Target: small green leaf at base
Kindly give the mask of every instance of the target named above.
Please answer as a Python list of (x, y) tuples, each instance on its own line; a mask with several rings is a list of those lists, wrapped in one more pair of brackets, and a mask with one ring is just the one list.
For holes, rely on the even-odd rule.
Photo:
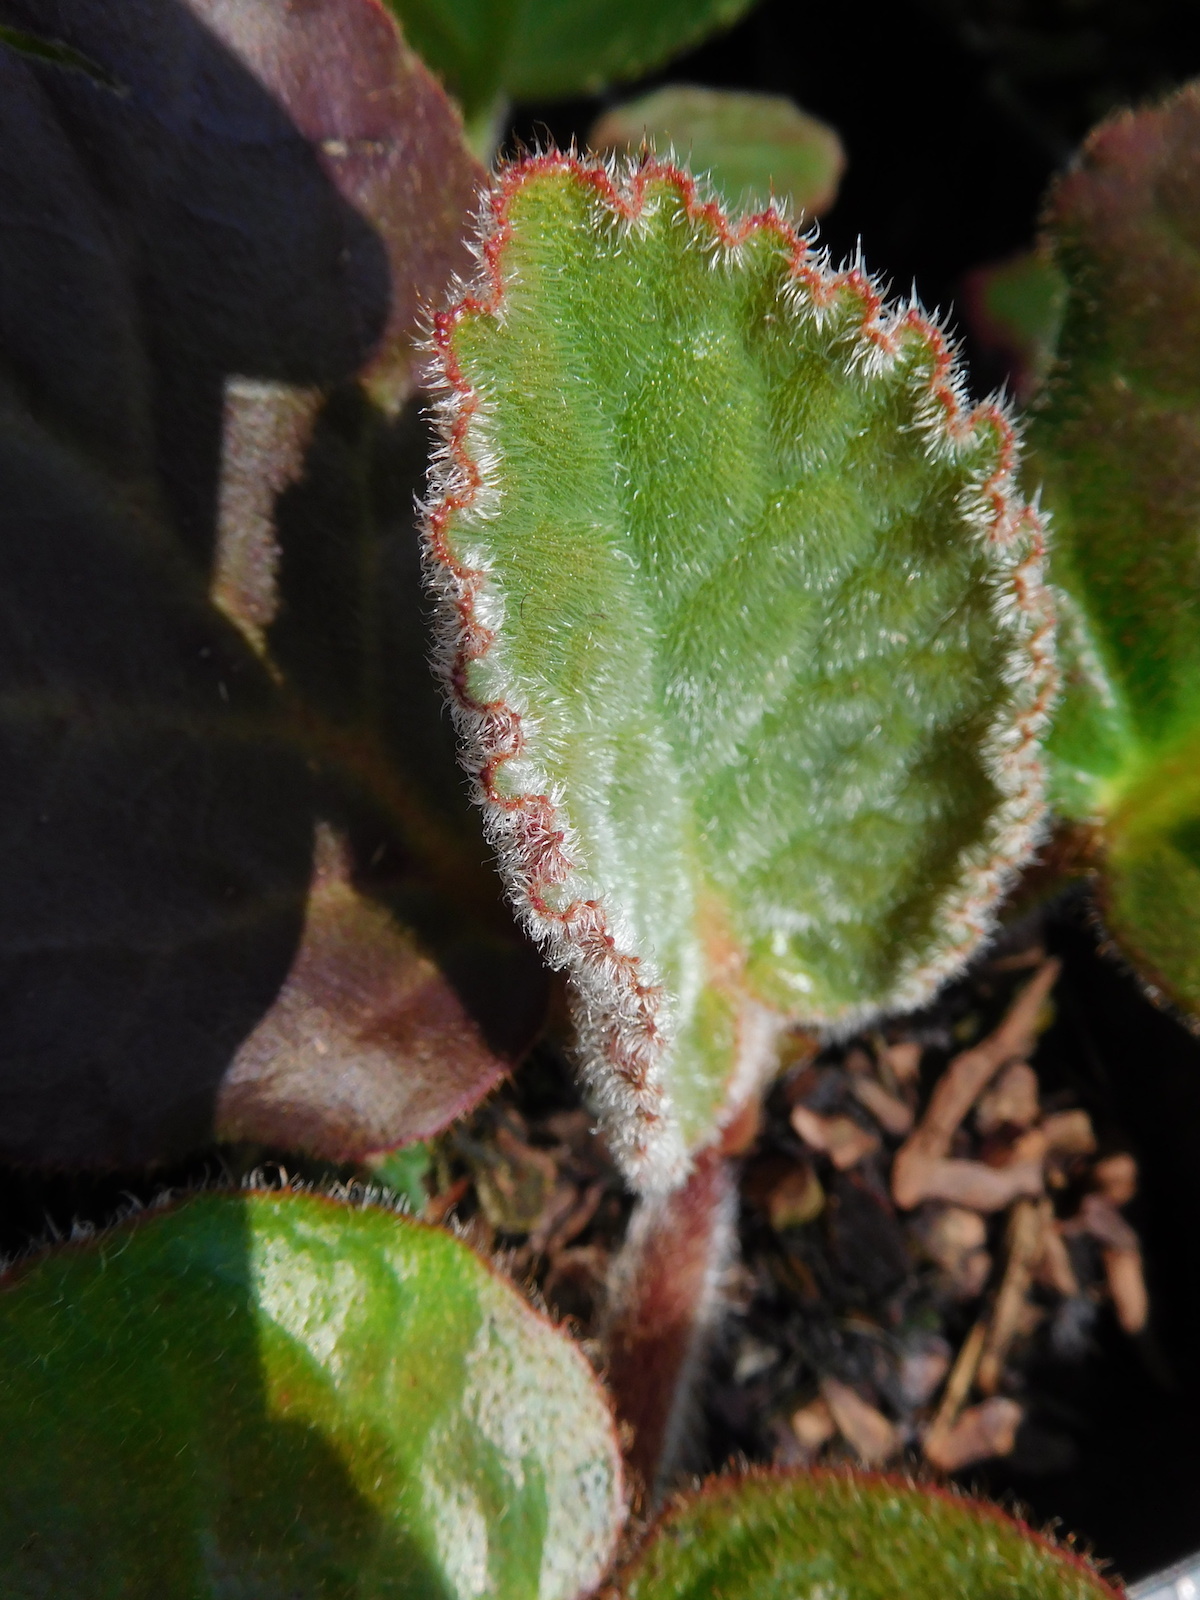
[(387, 1188), (407, 1203), (412, 1212), (419, 1215), (429, 1196), (425, 1178), (431, 1169), (433, 1159), (430, 1144), (419, 1142), (395, 1151), (369, 1159), (365, 1164), (373, 1179)]
[(0, 1284), (0, 1447), (10, 1465), (0, 1489), (0, 1591), (10, 1600), (72, 1595), (94, 1600), (306, 1600), (320, 1596), (360, 1600), (571, 1600), (601, 1578), (622, 1517), (621, 1468), (606, 1402), (582, 1356), (459, 1241), (386, 1212), (301, 1194), (205, 1195), (39, 1260)]
[(472, 293), (435, 322), (445, 442), (428, 514), (430, 573), (445, 606), (444, 669), (492, 838), (519, 909), (574, 985), (584, 1067), (626, 1170), (642, 1188), (669, 1185), (770, 1069), (782, 1019), (840, 1026), (880, 1010), (921, 1003), (986, 935), (995, 900), (1036, 839), (1043, 812), (1038, 738), (1053, 694), (1053, 617), (1041, 576), (1041, 524), (1014, 489), (1015, 437), (997, 405), (966, 409), (946, 339), (914, 306), (889, 310), (861, 268), (835, 273), (774, 210), (731, 222), (682, 170), (651, 158), (615, 171), (552, 153), (511, 167), (498, 178), (480, 244), (485, 271)]
[(816, 1600), (950, 1600), (1116, 1600), (1117, 1595), (1088, 1564), (989, 1506), (894, 1479), (815, 1472), (767, 1475), (714, 1482), (669, 1513), (625, 1576), (621, 1600)]

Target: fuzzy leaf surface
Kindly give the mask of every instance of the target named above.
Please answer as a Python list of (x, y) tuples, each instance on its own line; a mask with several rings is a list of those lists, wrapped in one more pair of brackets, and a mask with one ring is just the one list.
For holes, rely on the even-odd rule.
[(942, 335), (913, 309), (887, 313), (863, 272), (832, 273), (773, 212), (730, 224), (682, 172), (650, 160), (614, 183), (606, 171), (551, 154), (507, 170), (494, 193), (478, 287), (436, 323), (447, 444), (428, 512), (431, 570), (447, 610), (445, 666), (490, 829), (519, 907), (575, 984), (584, 1063), (635, 1181), (653, 1185), (705, 1142), (771, 1063), (773, 1030), (783, 1017), (830, 1024), (922, 999), (975, 948), (1008, 871), (1027, 852), (1043, 811), (1037, 739), (1052, 687), (1052, 618), (1040, 580), (1041, 530), (1012, 487), (1012, 431), (995, 405), (964, 410)]
[(1067, 814), (1099, 823), (1105, 854), (1105, 911), (1112, 930), (1146, 975), (1194, 1011), (1200, 1011), (1200, 549), (1200, 225), (1200, 89), (1191, 85), (1156, 108), (1119, 114), (1092, 134), (1076, 167), (1057, 185), (1047, 211), (1047, 236), (1070, 288), (1055, 366), (1036, 414), (1031, 438), (1056, 528), (1054, 576), (1070, 596), (1068, 690), (1054, 735), (1056, 801)]
[(0, 1488), (0, 1588), (13, 1600), (75, 1593), (96, 1600), (205, 1600), (238, 1592), (277, 1600), (345, 1594), (368, 1600), (468, 1600), (485, 1592), (502, 1600), (572, 1600), (602, 1576), (623, 1514), (620, 1457), (604, 1396), (581, 1354), (467, 1248), (447, 1234), (377, 1210), (302, 1194), (202, 1196), (26, 1266), (0, 1287), (0, 1441), (21, 1466)]
[(897, 1594), (932, 1600), (958, 1594), (976, 1600), (1115, 1600), (1115, 1593), (1092, 1568), (992, 1507), (947, 1493), (926, 1492), (900, 1480), (816, 1471), (713, 1482), (664, 1519), (626, 1575), (620, 1591), (625, 1600), (704, 1600), (719, 1593), (723, 1600), (793, 1600), (796, 1595), (843, 1594), (858, 1600), (889, 1600)]
[(299, 13), (279, 1), (57, 5), (2, 0), (4, 25), (56, 42), (46, 57), (0, 45), (0, 718), (5, 783), (0, 813), (0, 1150), (4, 1161), (105, 1166), (169, 1158), (220, 1133), (340, 1158), (429, 1134), (496, 1082), (536, 1020), (538, 973), (483, 875), (424, 653), (411, 473), (424, 448), (409, 419), (388, 420), (367, 395), (395, 397), (409, 380), (417, 296), (436, 294), (466, 257), (460, 224), (479, 175), (446, 97), (372, 0), (320, 0)]
[(665, 0), (649, 7), (630, 0), (556, 0), (550, 5), (531, 0), (389, 0), (401, 21), (408, 39), (460, 99), (470, 117), (485, 109), (499, 95), (520, 99), (541, 99), (595, 93), (607, 83), (639, 78), (695, 44), (714, 30), (731, 25), (749, 8), (753, 0)]
[(670, 85), (606, 112), (592, 129), (588, 141), (592, 148), (636, 155), (644, 140), (663, 153), (670, 149), (696, 173), (706, 173), (728, 203), (751, 206), (774, 198), (792, 214), (812, 220), (832, 206), (846, 161), (841, 142), (832, 128), (800, 110), (786, 97), (679, 85)]

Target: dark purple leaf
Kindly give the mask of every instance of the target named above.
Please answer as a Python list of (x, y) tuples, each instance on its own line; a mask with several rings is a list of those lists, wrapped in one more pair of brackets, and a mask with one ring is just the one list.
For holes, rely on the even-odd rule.
[[(290, 6), (282, 0), (137, 0), (121, 5), (0, 0), (0, 25), (47, 42), (44, 57), (0, 43), (0, 739), (7, 778), (0, 806), (0, 1159), (49, 1164), (122, 1165), (167, 1157), (212, 1137), (219, 1098), (226, 1132), (348, 1156), (423, 1136), (487, 1090), (535, 1030), (543, 979), (500, 904), (470, 822), (425, 662), (410, 503), (422, 449), (410, 418), (386, 419), (407, 388), (417, 310), (463, 262), (460, 225), (480, 177), (446, 99), (373, 0)], [(309, 1003), (334, 1011), (347, 996), (328, 1066), (302, 1023)], [(316, 836), (341, 839), (337, 885), (310, 895)]]

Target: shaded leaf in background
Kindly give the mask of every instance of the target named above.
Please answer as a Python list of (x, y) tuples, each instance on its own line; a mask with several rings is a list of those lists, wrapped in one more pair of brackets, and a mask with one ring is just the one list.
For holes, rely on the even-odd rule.
[(401, 20), (407, 38), (459, 99), (470, 119), (479, 116), (500, 96), (518, 99), (542, 99), (596, 92), (608, 82), (632, 80), (649, 72), (719, 28), (729, 26), (748, 10), (753, 0), (665, 0), (650, 6), (634, 0), (554, 0), (553, 5), (530, 0), (388, 0)]
[(949, 1492), (924, 1490), (900, 1479), (816, 1470), (802, 1473), (765, 1473), (740, 1479), (715, 1480), (667, 1514), (627, 1572), (620, 1589), (624, 1600), (704, 1600), (719, 1594), (723, 1600), (793, 1600), (796, 1595), (852, 1595), (855, 1600), (890, 1600), (899, 1594), (919, 1600), (943, 1600), (950, 1595), (993, 1600), (1117, 1600), (1117, 1593), (1084, 1561), (992, 1507)]
[(1200, 268), (1200, 89), (1191, 85), (1155, 108), (1117, 115), (1091, 135), (1077, 164), (1053, 190), (1047, 213), (1047, 238), (1069, 287), (1057, 361), (1033, 416), (1030, 438), (1056, 528), (1054, 575), (1072, 601), (1068, 639), (1073, 665), (1053, 741), (1059, 808), (1099, 827), (1106, 922), (1146, 978), (1196, 1013), (1200, 1011), (1200, 499)]
[[(427, 665), (429, 627), (421, 587), (412, 509), (427, 461), (427, 438), (412, 405), (388, 421), (355, 386), (330, 396), (308, 438), (305, 475), (278, 498), (265, 546), (276, 568), (273, 598), (254, 612), (268, 662), (279, 675), (303, 747), (322, 775), (317, 806), (339, 825), (322, 824), (304, 937), (280, 999), (242, 1046), (220, 1086), (217, 1128), (221, 1136), (297, 1148), (339, 1161), (434, 1133), (475, 1102), (523, 1052), (540, 1025), (546, 997), (545, 973), (534, 952), (515, 934), (466, 801), (449, 725)], [(229, 603), (250, 637), (247, 609), (262, 597), (241, 587)], [(287, 412), (276, 394), (275, 418)]]
[[(218, 1088), (216, 1130), (221, 1138), (305, 1151), (338, 1163), (395, 1145), (399, 1130), (406, 1141), (426, 1138), (472, 1107), (504, 1074), (504, 1057), (491, 1048), (478, 1023), (434, 959), (424, 952), (411, 926), (354, 885), (346, 843), (323, 822), (317, 828), (317, 860), (299, 950), (277, 998), (258, 1026), (239, 1046)], [(518, 992), (512, 1054), (538, 1020)]]
[(964, 307), (976, 340), (987, 353), (997, 355), (1009, 372), (1015, 397), (1024, 403), (1042, 385), (1053, 363), (1066, 300), (1066, 284), (1060, 272), (1043, 252), (1031, 251), (971, 271), (964, 281)]
[(596, 150), (636, 155), (644, 141), (665, 156), (670, 149), (695, 172), (707, 174), (727, 203), (750, 208), (774, 198), (801, 222), (819, 216), (833, 204), (845, 163), (841, 142), (832, 128), (803, 112), (785, 97), (672, 84), (606, 112), (592, 128), (588, 143)]
[(448, 1235), (382, 1211), (298, 1193), (200, 1196), (24, 1266), (0, 1285), (0, 1442), (19, 1467), (0, 1487), (0, 1587), (10, 1600), (56, 1595), (172, 1600), (251, 1593), (269, 1600), (338, 1595), (405, 1600), (572, 1600), (602, 1577), (623, 1516), (620, 1460), (605, 1398), (582, 1355), (466, 1247)]
[(639, 1186), (669, 1185), (770, 1071), (782, 1019), (841, 1024), (874, 1010), (919, 1004), (985, 937), (995, 899), (1036, 838), (1043, 810), (1038, 739), (1053, 690), (1052, 615), (1040, 579), (1040, 525), (1015, 492), (1012, 434), (997, 407), (963, 408), (944, 339), (915, 309), (886, 310), (863, 272), (834, 273), (778, 218), (729, 223), (684, 174), (649, 159), (613, 182), (604, 169), (548, 153), (502, 173), (485, 226), (485, 271), (471, 296), (437, 321), (447, 447), (427, 526), (449, 627), (445, 669), (489, 827), (516, 902), (574, 984), (584, 1067), (624, 1166)]
[[(536, 974), (479, 867), (480, 843), (463, 829), (450, 748), (429, 743), (437, 713), (422, 655), (410, 486), (387, 421), (356, 381), (392, 405), (404, 390), (418, 294), (433, 295), (465, 258), (458, 228), (479, 176), (444, 96), (372, 0), (320, 0), (299, 13), (279, 0), (59, 4), (0, 0), (0, 21), (95, 63), (99, 77), (0, 44), (0, 518), (0, 736), (6, 773), (0, 830), (0, 1158), (47, 1164), (135, 1165), (211, 1139), (220, 1081), (260, 1024), (288, 1036), (302, 1089), (342, 1065), (294, 1027), (306, 975), (319, 975), (318, 1004), (345, 990), (355, 1012), (352, 1047), (371, 1037), (375, 1065), (408, 1072), (397, 986), (452, 1022), (447, 1117), (461, 1106), (471, 1070), (481, 1094), (510, 1060), (487, 1017), (474, 1019), (469, 1070), (459, 1047), (478, 974), (493, 988)], [(314, 544), (344, 603), (373, 561), (375, 609), (342, 607), (340, 699), (332, 716), (325, 638), (285, 637), (306, 604), (298, 574), (315, 566)], [(411, 1135), (386, 1112), (407, 1102), (393, 1082), (350, 1132), (344, 1103), (328, 1144), (375, 1149)], [(334, 916), (327, 897), (308, 908), (316, 823), (324, 817), (343, 840), (349, 874)], [(314, 1108), (289, 1090), (280, 1122), (254, 1125), (260, 1140), (291, 1132)], [(399, 941), (414, 969), (390, 988), (371, 975)], [(270, 542), (278, 490), (304, 528)], [(369, 705), (361, 696), (367, 661), (381, 689)], [(370, 450), (386, 434), (388, 467), (376, 470)], [(417, 1096), (429, 1114), (435, 1087), (425, 1080)], [(353, 915), (345, 897), (369, 893)]]

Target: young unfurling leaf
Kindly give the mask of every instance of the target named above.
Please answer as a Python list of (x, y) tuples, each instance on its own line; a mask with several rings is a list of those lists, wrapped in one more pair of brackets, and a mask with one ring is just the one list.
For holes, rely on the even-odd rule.
[(444, 666), (486, 817), (514, 898), (555, 963), (571, 972), (584, 1066), (630, 1176), (644, 1188), (668, 1184), (761, 1079), (785, 1018), (838, 1027), (881, 1009), (919, 1003), (977, 947), (999, 892), (1036, 837), (1043, 810), (1038, 737), (1053, 692), (1052, 615), (1041, 579), (1042, 537), (1036, 513), (1016, 495), (1014, 433), (995, 403), (968, 409), (944, 335), (914, 307), (888, 309), (861, 268), (835, 273), (773, 210), (731, 223), (685, 173), (652, 159), (621, 173), (551, 153), (506, 170), (484, 214), (480, 281), (434, 326), (446, 445), (427, 516), (431, 574), (445, 601)]

